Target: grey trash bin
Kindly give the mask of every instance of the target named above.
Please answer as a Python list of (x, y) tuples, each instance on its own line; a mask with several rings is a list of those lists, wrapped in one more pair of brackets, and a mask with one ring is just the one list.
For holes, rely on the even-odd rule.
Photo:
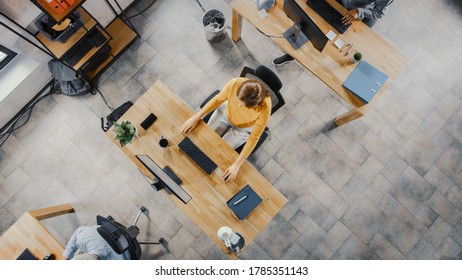
[(202, 20), (204, 28), (206, 39), (211, 42), (219, 42), (223, 40), (226, 36), (226, 21), (224, 16), (221, 11), (215, 9), (211, 9), (204, 13)]

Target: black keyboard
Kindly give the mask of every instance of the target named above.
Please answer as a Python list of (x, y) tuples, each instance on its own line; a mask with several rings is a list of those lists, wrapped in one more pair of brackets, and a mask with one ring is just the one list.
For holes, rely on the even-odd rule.
[(343, 15), (339, 12), (327, 2), (324, 0), (309, 0), (305, 3), (311, 8), (339, 32), (342, 34), (352, 25), (350, 24), (346, 25), (342, 23)]
[(217, 165), (201, 150), (187, 137), (185, 137), (178, 145), (179, 148), (184, 152), (200, 167), (209, 175), (217, 168)]
[(94, 47), (93, 43), (89, 40), (85, 38), (83, 38), (70, 49), (61, 59), (70, 65), (73, 66), (80, 60)]

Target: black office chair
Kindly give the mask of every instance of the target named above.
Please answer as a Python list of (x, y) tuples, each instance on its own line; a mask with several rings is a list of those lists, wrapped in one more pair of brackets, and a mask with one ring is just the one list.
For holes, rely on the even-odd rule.
[(97, 214), (97, 224), (101, 226), (97, 228), (98, 232), (102, 237), (111, 247), (117, 254), (121, 254), (128, 250), (130, 254), (131, 260), (136, 260), (140, 259), (141, 255), (141, 249), (140, 244), (158, 244), (162, 245), (167, 249), (167, 242), (164, 238), (160, 238), (159, 241), (138, 241), (136, 238), (140, 232), (136, 224), (142, 212), (143, 213), (147, 213), (148, 210), (144, 207), (141, 207), (133, 224), (127, 228), (121, 224), (117, 222), (110, 216), (105, 218)]
[[(270, 69), (263, 65), (260, 65), (255, 69), (244, 67), (239, 77), (244, 77), (256, 79), (262, 82), (266, 85), (268, 91), (271, 97), (272, 104), (272, 108), (271, 115), (273, 114), (280, 108), (285, 104), (285, 102), (280, 91), (283, 85), (282, 82), (276, 74)], [(265, 129), (256, 145), (251, 154), (255, 152), (263, 143), (269, 135), (269, 128), (265, 126)], [(216, 95), (221, 91), (217, 89), (210, 95), (207, 98), (199, 107), (202, 108)], [(207, 124), (213, 112), (213, 111), (202, 118)], [(235, 149), (239, 154), (244, 147), (245, 143)]]

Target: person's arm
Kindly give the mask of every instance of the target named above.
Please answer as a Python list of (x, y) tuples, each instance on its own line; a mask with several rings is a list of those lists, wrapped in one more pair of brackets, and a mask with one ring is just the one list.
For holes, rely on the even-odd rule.
[(381, 18), (385, 11), (390, 1), (391, 0), (378, 0), (380, 1), (376, 1), (376, 3), (374, 7), (368, 8), (358, 8), (358, 19), (362, 20), (365, 18), (369, 18), (376, 19)]
[(259, 116), (253, 128), (249, 137), (240, 154), (242, 156), (243, 156), (245, 160), (251, 153), (257, 144), (269, 120), (270, 115), (270, 111), (269, 113)]
[(251, 153), (257, 144), (268, 122), (272, 110), (268, 108), (268, 110), (262, 113), (258, 118), (247, 141), (242, 150), (239, 156), (236, 160), (224, 173), (224, 177), (226, 182), (228, 182), (236, 178), (239, 170), (241, 166), (247, 158)]
[(235, 162), (224, 172), (223, 176), (226, 182), (228, 182), (235, 179), (241, 166), (244, 162), (246, 158), (245, 158), (241, 155), (239, 155)]
[(186, 133), (192, 131), (196, 126), (200, 119), (210, 112), (215, 109), (228, 99), (228, 96), (231, 90), (235, 83), (235, 79), (232, 79), (227, 83), (219, 93), (215, 96), (198, 112), (190, 118), (182, 125), (181, 129), (182, 133)]
[(63, 257), (68, 260), (72, 258), (77, 250), (78, 249), (77, 244), (77, 229), (72, 235), (70, 239), (67, 243), (64, 251), (63, 252)]
[(376, 19), (381, 18), (381, 17), (384, 13), (390, 1), (391, 0), (378, 0), (374, 7), (367, 7), (361, 8), (361, 7), (354, 9), (350, 10), (346, 13), (342, 19), (343, 24), (350, 24), (353, 20), (357, 19), (362, 20), (365, 18), (369, 18)]

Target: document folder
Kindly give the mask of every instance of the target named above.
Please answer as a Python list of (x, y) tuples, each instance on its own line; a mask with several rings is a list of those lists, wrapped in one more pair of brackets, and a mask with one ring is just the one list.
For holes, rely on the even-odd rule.
[(248, 184), (243, 189), (233, 196), (227, 203), (228, 207), (233, 211), (240, 220), (244, 220), (262, 201), (262, 200), (253, 190)]
[(380, 89), (383, 84), (388, 80), (388, 76), (383, 73), (379, 70), (367, 62), (362, 59), (347, 79), (342, 85), (352, 92), (363, 101), (368, 104)]

